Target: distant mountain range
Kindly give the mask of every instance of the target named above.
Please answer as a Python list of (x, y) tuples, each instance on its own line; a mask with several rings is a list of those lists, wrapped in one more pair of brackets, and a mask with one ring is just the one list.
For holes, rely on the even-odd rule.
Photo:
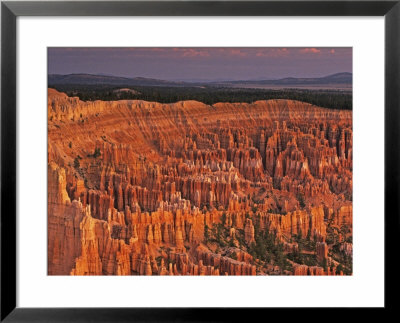
[(70, 84), (91, 85), (113, 85), (150, 86), (182, 86), (185, 82), (180, 82), (168, 81), (157, 79), (138, 77), (130, 78), (114, 76), (103, 75), (85, 74), (69, 74), (65, 75), (55, 74), (49, 74), (48, 79), (48, 85)]
[[(324, 77), (314, 78), (297, 78), (291, 77), (273, 80), (259, 80), (237, 81), (230, 81), (225, 83), (231, 84), (260, 84), (283, 85), (296, 85), (300, 84), (304, 85), (311, 84), (352, 84), (352, 73), (344, 73), (338, 73), (330, 75)], [(220, 82), (220, 83), (224, 83), (226, 82)]]
[(67, 75), (53, 74), (48, 75), (48, 82), (49, 86), (54, 85), (78, 84), (83, 85), (105, 85), (144, 86), (203, 86), (244, 87), (261, 87), (266, 88), (270, 87), (274, 88), (289, 87), (322, 87), (326, 86), (331, 87), (342, 87), (347, 88), (352, 86), (352, 73), (344, 72), (317, 78), (297, 78), (291, 77), (273, 80), (245, 80), (233, 81), (211, 82), (189, 82), (171, 81), (156, 79), (140, 77), (129, 78), (123, 77), (103, 75), (83, 74), (69, 74)]

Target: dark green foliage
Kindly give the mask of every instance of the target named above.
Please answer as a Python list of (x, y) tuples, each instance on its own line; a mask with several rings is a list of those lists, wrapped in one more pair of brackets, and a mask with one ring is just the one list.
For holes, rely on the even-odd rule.
[(327, 235), (326, 242), (330, 247), (329, 256), (336, 261), (340, 263), (340, 267), (338, 267), (336, 271), (338, 274), (341, 270), (346, 275), (352, 275), (352, 268), (353, 262), (352, 255), (348, 255), (343, 251), (341, 249), (342, 242), (340, 242), (339, 238), (339, 234), (345, 235), (345, 242), (352, 243), (351, 229), (346, 225), (342, 225), (339, 230), (338, 230), (328, 226), (327, 231)]
[(339, 264), (336, 269), (336, 273), (337, 275), (341, 273), (340, 272), (344, 270), (343, 266), (341, 265), (343, 264)]
[(287, 259), (285, 254), (283, 252), (283, 246), (280, 244), (278, 244), (278, 247), (275, 252), (275, 261), (278, 266), (283, 270), (287, 269), (288, 265)]
[(223, 212), (221, 217), (221, 221), (224, 226), (226, 222), (226, 214), (227, 213)]
[(158, 266), (162, 265), (161, 264), (161, 260), (164, 258), (162, 256), (158, 256), (157, 258), (156, 256), (156, 261)]
[(288, 259), (289, 259), (295, 262), (296, 263), (300, 264), (304, 264), (304, 262), (301, 252), (297, 251), (295, 252), (290, 253), (287, 255)]
[(301, 233), (299, 233), (296, 237), (295, 235), (295, 240), (298, 244), (299, 250), (314, 251), (316, 247), (316, 243), (315, 241), (310, 239), (310, 235), (308, 234), (306, 239), (301, 238)]
[(244, 230), (242, 229), (236, 229), (236, 238), (238, 241), (240, 246), (244, 246), (246, 244), (244, 238)]
[(221, 224), (217, 224), (217, 231), (216, 238), (218, 242), (220, 242), (222, 238), (222, 236), (223, 226)]
[(303, 265), (303, 264), (309, 266), (316, 266), (317, 264), (316, 258), (315, 255), (305, 254), (301, 253), (300, 249), (299, 252), (288, 253), (287, 258), (293, 261), (298, 264)]
[(228, 235), (228, 230), (221, 224), (213, 224), (213, 225), (211, 229), (211, 233), (210, 235), (210, 231), (207, 226), (208, 236), (208, 241), (217, 243), (220, 247), (224, 247), (228, 244), (227, 243), (225, 239)]
[(352, 273), (352, 265), (353, 261), (352, 256), (346, 256), (345, 254), (343, 263), (344, 265), (344, 269), (343, 271), (345, 275), (351, 275)]
[(101, 155), (100, 148), (95, 148), (95, 149), (93, 154), (88, 154), (87, 157), (91, 157), (96, 158), (100, 156)]
[(268, 264), (272, 261), (282, 269), (282, 270), (289, 269), (289, 263), (287, 262), (287, 258), (284, 252), (283, 245), (282, 243), (276, 241), (275, 235), (267, 231), (260, 230), (259, 221), (259, 217), (256, 218), (254, 222), (255, 236), (255, 242), (253, 242), (248, 246), (248, 251), (253, 257), (265, 262)]
[(209, 233), (209, 229), (208, 225), (205, 224), (204, 229), (204, 236), (205, 242), (209, 242), (208, 241), (210, 237)]
[(96, 158), (100, 156), (101, 155), (100, 148), (96, 148), (94, 152), (93, 157)]
[(342, 228), (340, 228), (342, 233), (346, 235), (350, 233), (351, 233), (351, 231), (348, 225), (345, 224), (340, 227)]
[(230, 240), (228, 245), (230, 246), (228, 247), (235, 247), (235, 245), (233, 241), (234, 240)]
[(309, 228), (307, 234), (306, 240), (309, 241), (311, 240), (311, 228)]
[[(290, 89), (281, 89), (277, 90), (267, 89), (239, 88), (234, 88), (214, 86), (190, 87), (152, 86), (146, 86), (102, 85), (59, 84), (58, 84), (56, 85), (48, 85), (71, 96), (78, 96), (82, 101), (105, 100), (114, 100), (133, 99), (149, 101), (154, 101), (162, 103), (170, 103), (187, 100), (196, 100), (210, 105), (220, 102), (246, 102), (250, 103), (258, 100), (285, 99), (295, 100), (309, 103), (317, 106), (335, 109), (346, 110), (352, 110), (352, 95), (350, 91), (330, 90)], [(114, 90), (121, 88), (131, 88), (137, 92), (119, 92)]]
[(79, 169), (80, 167), (80, 162), (78, 157), (80, 156), (77, 157), (75, 158), (74, 161), (74, 167), (75, 169)]
[(286, 212), (280, 209), (270, 209), (266, 212), (276, 214), (284, 215), (288, 212)]
[(217, 231), (215, 223), (211, 228), (211, 235), (212, 237), (216, 237), (217, 235)]
[(302, 208), (302, 209), (306, 206), (305, 203), (304, 195), (301, 193), (300, 192), (297, 196), (297, 201), (298, 199), (300, 208)]
[(302, 238), (302, 230), (300, 229), (299, 228), (298, 233), (296, 239), (297, 237), (297, 241), (301, 240)]
[(327, 271), (327, 260), (328, 259), (324, 258), (321, 265), (324, 269), (324, 271)]
[(313, 266), (317, 265), (317, 263), (316, 258), (314, 254), (303, 253), (303, 251), (307, 252), (314, 252), (316, 247), (316, 242), (310, 239), (310, 230), (308, 231), (306, 239), (304, 239), (303, 240), (301, 231), (299, 230), (298, 234), (294, 237), (295, 242), (297, 242), (298, 246), (298, 251), (293, 252), (288, 254), (287, 256), (288, 258), (296, 263), (300, 264), (304, 264), (309, 266)]

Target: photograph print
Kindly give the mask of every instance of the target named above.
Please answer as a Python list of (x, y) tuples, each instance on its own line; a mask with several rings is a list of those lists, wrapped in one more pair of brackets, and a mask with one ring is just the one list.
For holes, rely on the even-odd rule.
[(352, 275), (353, 254), (352, 233), (352, 54), (351, 47), (109, 47), (48, 47), (48, 166), (47, 243), (48, 275), (264, 275)]

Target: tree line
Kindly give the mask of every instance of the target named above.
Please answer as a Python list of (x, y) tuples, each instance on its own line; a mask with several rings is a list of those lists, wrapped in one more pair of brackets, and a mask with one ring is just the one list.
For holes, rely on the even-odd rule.
[[(245, 102), (249, 103), (260, 100), (281, 99), (287, 99), (300, 101), (327, 108), (343, 110), (352, 110), (352, 93), (349, 91), (331, 90), (285, 89), (274, 90), (268, 89), (234, 88), (210, 86), (176, 87), (162, 86), (121, 86), (99, 85), (83, 85), (75, 84), (53, 85), (49, 84), (49, 86), (59, 91), (64, 92), (69, 96), (76, 96), (85, 101), (104, 100), (102, 101), (119, 100), (138, 100), (153, 101), (163, 103), (171, 103), (188, 100), (195, 100), (210, 105), (220, 102)], [(122, 88), (127, 88), (135, 91), (117, 91)]]

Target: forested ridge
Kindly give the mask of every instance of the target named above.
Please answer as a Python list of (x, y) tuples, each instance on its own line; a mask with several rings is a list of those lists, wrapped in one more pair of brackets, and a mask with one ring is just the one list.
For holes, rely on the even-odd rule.
[(76, 96), (84, 101), (105, 100), (103, 101), (122, 100), (138, 100), (153, 101), (163, 103), (171, 103), (188, 100), (196, 100), (210, 105), (219, 102), (245, 102), (249, 103), (260, 100), (281, 99), (287, 99), (300, 101), (327, 108), (343, 110), (352, 110), (352, 92), (343, 90), (301, 89), (269, 89), (239, 88), (208, 86), (195, 86), (191, 87), (185, 86), (131, 86), (66, 84), (49, 84), (49, 87), (54, 88), (59, 91), (64, 92), (69, 96)]

